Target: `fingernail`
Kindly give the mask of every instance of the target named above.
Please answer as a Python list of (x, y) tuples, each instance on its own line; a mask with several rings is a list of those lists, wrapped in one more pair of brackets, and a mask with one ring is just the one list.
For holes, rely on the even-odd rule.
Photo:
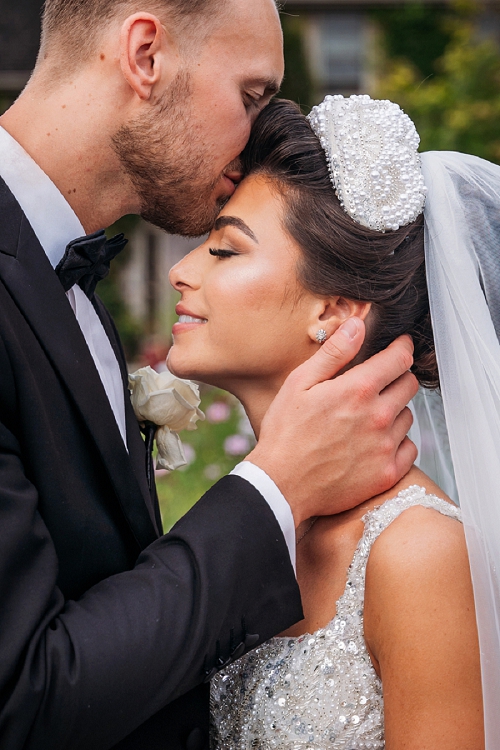
[(342, 334), (349, 340), (353, 340), (359, 331), (357, 320), (354, 318), (350, 318), (342, 324), (338, 330)]

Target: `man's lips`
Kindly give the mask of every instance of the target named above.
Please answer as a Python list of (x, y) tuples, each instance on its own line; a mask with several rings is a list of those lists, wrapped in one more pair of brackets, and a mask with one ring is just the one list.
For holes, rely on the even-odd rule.
[(241, 182), (243, 178), (243, 173), (240, 171), (236, 170), (232, 170), (225, 173), (224, 172), (224, 176), (231, 180), (235, 185), (237, 185)]
[(233, 195), (235, 191), (237, 186), (236, 185), (230, 178), (225, 175), (224, 174), (222, 179), (224, 184), (224, 192), (229, 198)]
[(234, 170), (223, 173), (223, 179), (225, 184), (230, 192), (230, 195), (233, 195), (238, 185), (243, 179), (243, 173), (239, 171)]

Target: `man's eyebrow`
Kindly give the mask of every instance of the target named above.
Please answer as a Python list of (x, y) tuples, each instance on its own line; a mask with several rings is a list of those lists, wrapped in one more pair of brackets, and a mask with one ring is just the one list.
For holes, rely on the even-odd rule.
[(281, 86), (276, 79), (269, 79), (264, 81), (266, 93), (272, 96), (276, 95), (280, 90)]
[(237, 228), (251, 239), (257, 244), (259, 244), (257, 237), (247, 224), (241, 219), (237, 217), (227, 216), (222, 216), (217, 218), (214, 225), (214, 228), (217, 232), (227, 226), (231, 226)]

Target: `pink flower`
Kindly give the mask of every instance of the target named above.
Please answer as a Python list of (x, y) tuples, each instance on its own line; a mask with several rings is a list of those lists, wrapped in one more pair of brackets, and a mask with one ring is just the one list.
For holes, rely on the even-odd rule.
[(213, 424), (221, 423), (226, 422), (229, 420), (231, 414), (231, 410), (228, 404), (222, 401), (215, 401), (207, 408), (206, 412), (206, 416), (209, 422)]
[(244, 455), (248, 453), (250, 449), (250, 442), (247, 436), (237, 434), (227, 437), (224, 443), (224, 449), (227, 455), (234, 456), (239, 456)]
[(222, 473), (221, 467), (217, 464), (211, 464), (206, 466), (203, 473), (206, 478), (212, 481), (216, 481), (221, 477)]
[(186, 443), (182, 443), (182, 446), (187, 465), (191, 464), (195, 461), (196, 457), (196, 453), (194, 449), (191, 445)]

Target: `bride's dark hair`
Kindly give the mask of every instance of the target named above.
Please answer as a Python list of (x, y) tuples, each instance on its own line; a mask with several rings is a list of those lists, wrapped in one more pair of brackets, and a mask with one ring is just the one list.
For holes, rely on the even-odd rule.
[(415, 347), (413, 372), (422, 385), (434, 388), (439, 385), (425, 274), (423, 216), (411, 224), (394, 231), (383, 233), (368, 229), (353, 221), (342, 209), (331, 184), (324, 151), (304, 116), (296, 104), (285, 100), (275, 100), (259, 114), (243, 157), (245, 174), (262, 173), (271, 179), (282, 196), (285, 206), (285, 228), (302, 250), (303, 257), (299, 267), (299, 278), (305, 288), (321, 296), (340, 296), (372, 303), (372, 320), (362, 352), (363, 360), (381, 350), (401, 334), (407, 333), (412, 336)]

